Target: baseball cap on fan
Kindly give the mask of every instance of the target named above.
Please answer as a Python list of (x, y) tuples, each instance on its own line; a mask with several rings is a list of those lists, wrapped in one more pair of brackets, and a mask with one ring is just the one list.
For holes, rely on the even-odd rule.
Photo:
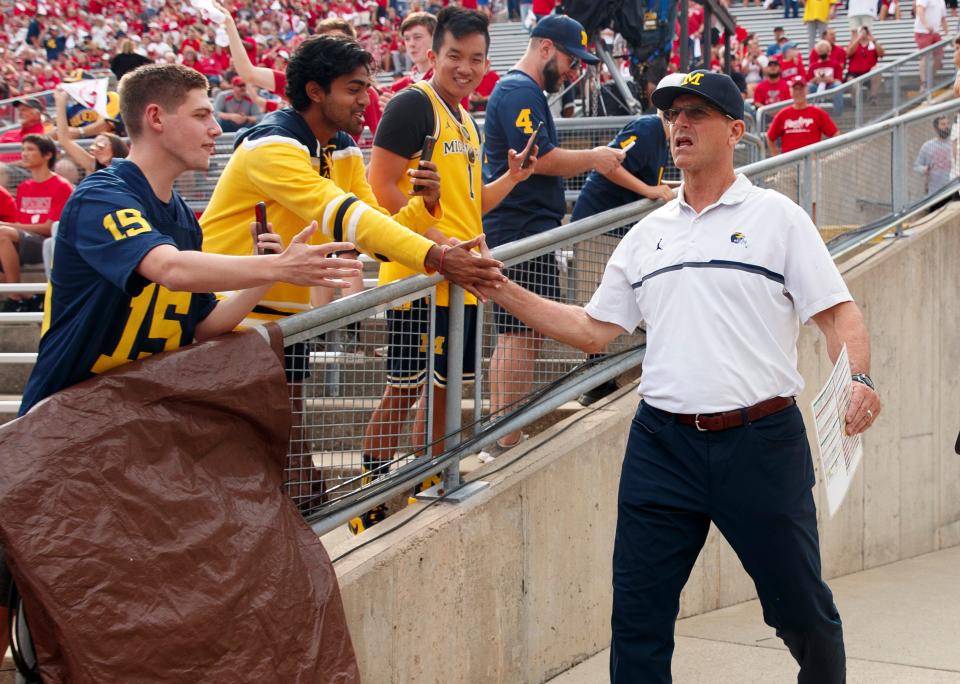
[(696, 95), (706, 100), (728, 115), (737, 120), (743, 120), (744, 116), (743, 98), (735, 83), (728, 75), (704, 70), (695, 70), (682, 79), (679, 85), (659, 85), (652, 95), (653, 104), (660, 110), (670, 109), (675, 98), (685, 94)]
[(549, 15), (540, 20), (531, 32), (531, 37), (550, 39), (558, 49), (587, 63), (593, 65), (599, 63), (600, 59), (587, 50), (588, 38), (583, 26), (577, 21), (565, 15)]
[(35, 98), (25, 98), (16, 100), (11, 104), (15, 107), (22, 105), (32, 108), (42, 113), (46, 110), (41, 101)]

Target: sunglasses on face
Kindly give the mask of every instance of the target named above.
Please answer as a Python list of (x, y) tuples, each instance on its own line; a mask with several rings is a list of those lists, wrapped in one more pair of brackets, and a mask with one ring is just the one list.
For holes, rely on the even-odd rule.
[[(697, 105), (682, 107), (672, 107), (663, 111), (664, 119), (670, 124), (674, 124), (678, 119), (682, 112), (688, 121), (695, 124), (700, 123), (708, 119), (715, 113), (720, 113), (719, 110), (710, 107)], [(734, 119), (730, 115), (724, 114), (727, 118)]]
[(580, 70), (581, 66), (581, 62), (579, 58), (573, 56), (566, 52), (560, 51), (566, 56), (569, 62), (569, 66), (567, 70), (570, 71), (576, 70)]

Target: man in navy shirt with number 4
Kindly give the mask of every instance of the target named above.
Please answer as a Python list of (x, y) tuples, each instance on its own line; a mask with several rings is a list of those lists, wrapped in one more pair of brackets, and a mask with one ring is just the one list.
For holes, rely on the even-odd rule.
[[(523, 150), (530, 136), (537, 130), (538, 159), (536, 173), (512, 190), (502, 202), (484, 216), (484, 232), (489, 246), (493, 247), (549, 230), (560, 225), (566, 209), (562, 178), (594, 170), (606, 175), (620, 165), (625, 156), (621, 149), (604, 146), (586, 150), (559, 149), (556, 128), (544, 93), (558, 93), (564, 80), (575, 81), (582, 61), (594, 65), (600, 60), (587, 50), (587, 36), (580, 23), (564, 15), (550, 15), (541, 20), (533, 30), (525, 55), (497, 84), (489, 99), (486, 112), (483, 173), (485, 184), (499, 178), (508, 168), (508, 149)], [(496, 416), (514, 401), (528, 394), (542, 337), (495, 304), (494, 313), (498, 335), (497, 346), (491, 361), (492, 415)], [(506, 276), (543, 296), (554, 299), (558, 297), (558, 274), (552, 252), (504, 270)], [(516, 432), (503, 438), (481, 458), (485, 460), (516, 444), (522, 435)]]
[[(269, 286), (278, 280), (303, 285), (341, 286), (341, 278), (359, 273), (359, 261), (326, 258), (332, 253), (354, 248), (348, 243), (306, 244), (316, 228), (315, 222), (299, 234), (281, 254), (241, 257), (201, 253), (201, 230), (192, 211), (173, 189), (174, 180), (185, 170), (206, 171), (220, 131), (207, 92), (207, 80), (196, 71), (177, 65), (148, 65), (127, 74), (121, 82), (121, 108), (132, 142), (130, 156), (84, 179), (63, 210), (56, 242), (56, 256), (46, 296), (45, 317), (37, 362), (24, 393), (21, 415), (50, 394), (127, 362), (230, 331), (243, 320)], [(261, 248), (279, 251), (279, 236), (267, 233), (258, 243)], [(218, 303), (213, 291), (238, 291)]]

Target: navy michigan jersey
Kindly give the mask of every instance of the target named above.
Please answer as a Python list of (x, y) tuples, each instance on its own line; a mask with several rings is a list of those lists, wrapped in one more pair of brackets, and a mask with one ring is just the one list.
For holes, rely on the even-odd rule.
[[(523, 71), (511, 70), (497, 82), (487, 104), (484, 131), (483, 182), (489, 184), (508, 170), (508, 149), (522, 150), (540, 122), (544, 125), (537, 134), (538, 156), (543, 157), (558, 145), (557, 130), (545, 96), (540, 86)], [(563, 178), (535, 173), (510, 191), (503, 201), (487, 213), (482, 219), (489, 246), (497, 246), (555, 228), (561, 224), (566, 208)]]
[[(669, 146), (660, 118), (655, 115), (642, 115), (636, 117), (619, 131), (608, 147), (619, 149), (631, 148), (626, 152), (622, 167), (645, 184), (655, 186), (660, 184), (669, 153)], [(571, 220), (576, 220), (641, 199), (640, 195), (611, 181), (597, 171), (591, 171), (583, 185), (572, 213)]]
[(21, 415), (49, 394), (130, 361), (192, 343), (196, 326), (217, 305), (211, 293), (172, 292), (135, 272), (144, 256), (158, 245), (169, 244), (181, 250), (201, 250), (201, 229), (192, 211), (175, 192), (168, 204), (158, 199), (141, 171), (132, 161), (119, 160), (81, 181), (63, 210), (57, 234), (53, 268), (47, 294), (38, 360), (26, 386), (20, 411)]

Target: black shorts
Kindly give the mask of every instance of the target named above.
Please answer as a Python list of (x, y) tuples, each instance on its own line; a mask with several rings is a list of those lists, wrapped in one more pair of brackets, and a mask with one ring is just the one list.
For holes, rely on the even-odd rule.
[(284, 365), (285, 373), (288, 384), (299, 383), (310, 377), (309, 364), (309, 356), (310, 348), (308, 344), (304, 342), (299, 342), (284, 348)]
[[(559, 283), (559, 271), (554, 253), (551, 252), (503, 269), (503, 273), (511, 280), (528, 290), (542, 297), (553, 300), (559, 300), (560, 296)], [(493, 310), (494, 320), (498, 334), (506, 334), (524, 332), (530, 329), (524, 323), (494, 303)]]
[(42, 245), (46, 237), (34, 232), (20, 229), (18, 243), (18, 254), (21, 265), (30, 264), (37, 264), (42, 263)]
[[(410, 303), (408, 307), (387, 310), (389, 345), (387, 364), (387, 383), (393, 387), (416, 387), (425, 383), (429, 358), (428, 348), (429, 336), (429, 299), (421, 298)], [(447, 385), (449, 311), (448, 307), (436, 306), (434, 346), (434, 385), (440, 387)], [(464, 317), (463, 377), (465, 383), (472, 383), (475, 378), (477, 307), (473, 305), (466, 305)]]

